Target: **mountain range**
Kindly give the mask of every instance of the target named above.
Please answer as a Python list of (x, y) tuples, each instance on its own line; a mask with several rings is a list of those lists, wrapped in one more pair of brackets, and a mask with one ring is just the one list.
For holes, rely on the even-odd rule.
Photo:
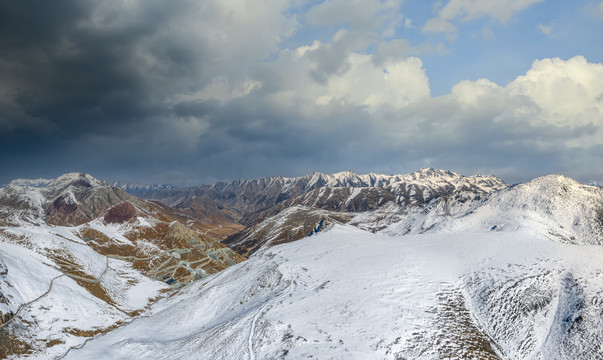
[(473, 358), (496, 359), (599, 359), (603, 354), (603, 276), (600, 269), (603, 251), (603, 190), (560, 175), (547, 175), (522, 184), (508, 185), (496, 176), (464, 176), (453, 172), (428, 168), (404, 175), (357, 174), (348, 171), (330, 175), (319, 173), (289, 179), (280, 176), (251, 180), (245, 179), (187, 188), (100, 181), (87, 174), (71, 173), (52, 180), (15, 180), (0, 190), (0, 339), (3, 357), (64, 358), (211, 358), (233, 359), (288, 358), (394, 359)]

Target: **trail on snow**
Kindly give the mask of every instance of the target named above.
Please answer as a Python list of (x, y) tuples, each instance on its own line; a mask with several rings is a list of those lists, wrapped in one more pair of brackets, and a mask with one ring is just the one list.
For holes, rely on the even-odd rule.
[(61, 277), (66, 276), (66, 274), (62, 274), (55, 277), (50, 281), (48, 289), (42, 294), (36, 298), (20, 306), (16, 313), (5, 323), (0, 325), (0, 329), (11, 323), (14, 319), (18, 317), (18, 316), (22, 310), (36, 302), (45, 296), (51, 291), (53, 284), (55, 280)]
[(42, 294), (36, 298), (20, 306), (15, 314), (4, 324), (0, 324), (0, 329), (11, 323), (14, 319), (18, 317), (22, 310), (29, 306), (38, 301), (50, 293), (55, 280), (64, 276), (66, 276), (73, 279), (77, 279), (93, 283), (100, 283), (101, 279), (105, 275), (109, 268), (109, 259), (110, 258), (106, 257), (106, 267), (97, 279), (90, 279), (76, 275), (70, 274), (63, 272), (62, 274), (55, 277), (50, 281), (48, 289)]
[(248, 348), (249, 360), (256, 360), (254, 349), (253, 351), (253, 338), (255, 334), (255, 330), (257, 322), (271, 304), (280, 299), (286, 298), (293, 290), (293, 285), (296, 284), (295, 280), (298, 276), (298, 272), (291, 267), (289, 270), (291, 274), (287, 287), (280, 291), (278, 294), (268, 301), (262, 306), (260, 308), (254, 316), (251, 325), (248, 340)]

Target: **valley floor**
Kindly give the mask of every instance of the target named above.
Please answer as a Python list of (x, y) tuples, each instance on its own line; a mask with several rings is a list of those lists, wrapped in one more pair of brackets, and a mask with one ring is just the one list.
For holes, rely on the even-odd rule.
[(83, 348), (70, 351), (66, 359), (177, 359), (427, 359), (440, 358), (463, 359), (597, 359), (603, 355), (603, 247), (561, 244), (526, 232), (442, 233), (392, 237), (377, 235), (349, 226), (337, 226), (329, 231), (295, 242), (273, 247), (204, 280), (190, 284), (172, 296), (158, 301), (145, 316), (86, 343)]

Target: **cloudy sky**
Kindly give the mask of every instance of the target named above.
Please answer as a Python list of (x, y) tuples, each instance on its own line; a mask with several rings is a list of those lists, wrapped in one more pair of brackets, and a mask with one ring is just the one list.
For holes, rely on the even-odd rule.
[(323, 0), (171, 0), (108, 0), (88, 1), (0, 0), (0, 184), (21, 177), (54, 177), (69, 171), (83, 171), (103, 179), (120, 179), (190, 185), (243, 177), (296, 176), (315, 171), (330, 173), (349, 169), (356, 172), (405, 173), (424, 167), (444, 168), (466, 174), (482, 173), (499, 175), (508, 182), (516, 182), (551, 173), (561, 173), (583, 181), (603, 178), (603, 2), (586, 0)]

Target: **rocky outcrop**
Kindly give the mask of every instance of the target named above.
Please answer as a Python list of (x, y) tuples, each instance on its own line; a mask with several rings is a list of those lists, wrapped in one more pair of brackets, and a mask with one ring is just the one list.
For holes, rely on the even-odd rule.
[(111, 187), (106, 183), (98, 180), (87, 174), (81, 173), (70, 173), (53, 180), (49, 180), (42, 182), (38, 181), (33, 183), (22, 180), (14, 182), (0, 190), (0, 218), (3, 222), (13, 226), (20, 220), (30, 222), (45, 222), (52, 225), (69, 226), (76, 226), (92, 220), (99, 216), (106, 210), (114, 205), (133, 198), (124, 191), (118, 188)]
[(137, 211), (135, 207), (131, 203), (127, 201), (116, 205), (110, 208), (105, 214), (103, 218), (105, 222), (110, 223), (114, 223), (121, 224), (125, 222), (129, 222), (133, 220), (137, 215)]
[(108, 184), (97, 180), (89, 175), (81, 173), (73, 173), (61, 176), (52, 182), (44, 189), (43, 193), (48, 201), (44, 206), (46, 213), (46, 222), (53, 225), (74, 226), (90, 221), (101, 215), (104, 211), (113, 206), (126, 200), (133, 199), (126, 192), (120, 189), (108, 186)]
[(353, 216), (353, 214), (342, 212), (335, 212), (312, 208), (307, 206), (295, 205), (274, 216), (268, 218), (256, 225), (248, 227), (242, 231), (223, 240), (223, 243), (227, 245), (239, 253), (248, 256), (256, 252), (262, 248), (295, 241), (310, 235), (327, 227), (327, 223), (347, 223)]

